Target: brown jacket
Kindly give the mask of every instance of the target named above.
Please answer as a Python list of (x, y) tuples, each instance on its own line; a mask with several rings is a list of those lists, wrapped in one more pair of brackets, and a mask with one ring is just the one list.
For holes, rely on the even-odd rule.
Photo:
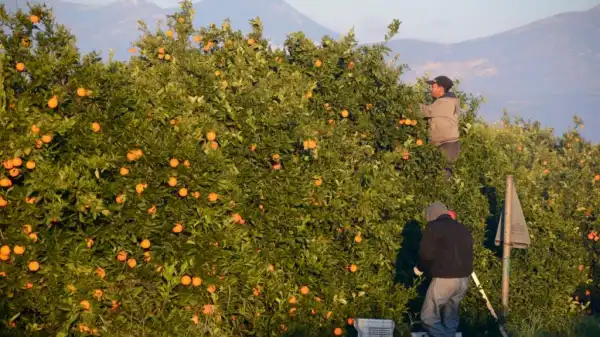
[(429, 138), (431, 142), (438, 146), (445, 143), (454, 142), (459, 140), (459, 126), (458, 121), (460, 110), (460, 99), (453, 93), (451, 92), (437, 99), (431, 105), (421, 104), (421, 112), (424, 118), (429, 119)]

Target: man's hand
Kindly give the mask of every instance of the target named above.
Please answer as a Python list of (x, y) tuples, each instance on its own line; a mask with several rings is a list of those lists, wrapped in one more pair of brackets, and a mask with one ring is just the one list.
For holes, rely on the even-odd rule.
[(421, 272), (416, 266), (413, 269), (413, 270), (415, 274), (415, 275), (420, 276), (424, 275), (423, 274), (422, 270)]

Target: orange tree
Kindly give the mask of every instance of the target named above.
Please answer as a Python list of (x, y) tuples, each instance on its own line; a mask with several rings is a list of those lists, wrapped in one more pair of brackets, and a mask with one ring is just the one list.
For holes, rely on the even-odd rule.
[[(589, 260), (584, 242), (593, 224), (591, 214), (600, 198), (594, 172), (598, 149), (571, 132), (558, 140), (537, 125), (507, 122), (503, 129), (488, 125), (475, 116), (480, 100), (459, 92), (466, 113), (461, 122), (464, 150), (451, 181), (443, 181), (441, 156), (426, 140), (425, 121), (417, 116), (418, 104), (426, 97), (423, 81), (414, 86), (398, 83), (403, 67), (387, 63), (385, 44), (359, 47), (351, 34), (337, 42), (325, 36), (319, 45), (297, 32), (287, 39), (285, 51), (273, 49), (262, 36), (260, 20), (251, 20), (253, 32), (245, 36), (228, 25), (193, 28), (191, 4), (183, 1), (181, 11), (169, 17), (166, 30), (150, 32), (142, 25), (143, 36), (133, 47), (130, 61), (102, 63), (96, 54), (80, 56), (71, 33), (54, 22), (51, 11), (38, 5), (12, 15), (0, 10), (1, 74), (0, 90), (1, 136), (0, 263), (1, 315), (7, 330), (15, 335), (80, 334), (111, 335), (279, 335), (283, 333), (311, 335), (347, 334), (353, 317), (394, 318), (401, 332), (412, 301), (418, 297), (418, 282), (398, 282), (412, 277), (397, 262), (414, 262), (417, 242), (406, 231), (408, 224), (423, 224), (423, 208), (429, 203), (439, 199), (458, 211), (460, 219), (472, 228), (476, 241), (476, 270), (497, 307), (502, 267), (493, 248), (484, 245), (502, 204), (505, 174), (514, 174), (533, 239), (530, 249), (513, 253), (510, 325), (517, 329), (544, 315), (544, 330), (561, 331), (571, 314), (583, 311), (584, 304), (573, 305), (573, 293), (587, 280)], [(474, 290), (464, 302), (466, 323), (480, 329), (490, 318)], [(398, 30), (398, 22), (392, 23), (387, 40)]]

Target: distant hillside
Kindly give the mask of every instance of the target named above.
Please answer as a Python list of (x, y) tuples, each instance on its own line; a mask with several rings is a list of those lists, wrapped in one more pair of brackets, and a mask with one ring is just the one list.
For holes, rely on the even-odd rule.
[(586, 136), (600, 142), (600, 133), (594, 131), (600, 126), (600, 66), (600, 5), (587, 11), (565, 13), (545, 19), (496, 35), (455, 44), (441, 44), (405, 39), (391, 41), (389, 45), (413, 70), (404, 77), (409, 81), (427, 72), (434, 76), (441, 73), (462, 78), (461, 88), (474, 93), (481, 93), (489, 100), (482, 109), (483, 114), (490, 119), (501, 117), (503, 108), (527, 118), (539, 120), (546, 125), (556, 127), (557, 131), (564, 131), (564, 124), (571, 124), (572, 114), (579, 114), (587, 124)]
[[(389, 46), (413, 69), (402, 78), (408, 82), (428, 71), (432, 76), (443, 74), (462, 79), (461, 88), (467, 91), (484, 95), (488, 99), (481, 112), (489, 121), (498, 120), (504, 108), (525, 118), (539, 120), (547, 126), (555, 127), (557, 132), (565, 131), (565, 125), (571, 124), (573, 114), (579, 114), (586, 123), (585, 136), (590, 139), (600, 142), (600, 132), (594, 132), (600, 125), (600, 114), (596, 113), (600, 106), (600, 5), (587, 11), (565, 13), (548, 18), (493, 36), (452, 44), (441, 44), (409, 39), (390, 40)], [(109, 48), (114, 48), (117, 60), (128, 58), (127, 50), (138, 35), (137, 20), (142, 19), (153, 29), (157, 20), (164, 20), (166, 15), (175, 12), (176, 8), (164, 9), (147, 0), (121, 0), (102, 6), (81, 5), (58, 0), (48, 0), (59, 21), (71, 29), (78, 39), (78, 45), (84, 53), (98, 49), (106, 56)], [(204, 26), (213, 22), (217, 24), (229, 17), (234, 28), (249, 31), (249, 19), (260, 17), (264, 24), (264, 34), (277, 44), (281, 44), (290, 32), (302, 31), (317, 42), (323, 35), (340, 36), (305, 16), (282, 0), (204, 0), (194, 4), (196, 12), (195, 24)], [(14, 10), (14, 2), (9, 0), (6, 5)]]

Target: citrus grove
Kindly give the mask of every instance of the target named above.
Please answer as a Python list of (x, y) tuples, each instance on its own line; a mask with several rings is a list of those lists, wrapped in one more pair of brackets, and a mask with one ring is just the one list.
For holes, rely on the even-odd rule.
[[(472, 229), (476, 242), (475, 269), (496, 309), (500, 309), (501, 265), (496, 246), (490, 245), (503, 201), (505, 175), (513, 173), (533, 241), (528, 250), (513, 250), (509, 328), (518, 329), (544, 317), (542, 329), (560, 333), (571, 318), (586, 312), (599, 280), (594, 271), (599, 249), (597, 212), (600, 199), (599, 147), (579, 138), (580, 120), (573, 130), (558, 138), (535, 123), (505, 120), (501, 126), (486, 124), (475, 114), (481, 100), (459, 91), (465, 113), (460, 121), (464, 149), (451, 180), (444, 181), (442, 156), (427, 140), (426, 123), (416, 111), (427, 96), (424, 82), (412, 86), (398, 81), (404, 67), (389, 61), (385, 44), (358, 47), (352, 33), (338, 41), (325, 37), (317, 45), (298, 32), (289, 36), (284, 51), (271, 48), (261, 34), (260, 20), (251, 20), (252, 32), (245, 35), (224, 24), (193, 28), (191, 4), (183, 1), (181, 11), (168, 18), (168, 26), (153, 33), (144, 27), (128, 62), (101, 61), (97, 54), (79, 55), (73, 34), (55, 22), (50, 9), (38, 6), (12, 14), (0, 8), (0, 162), (0, 311), (3, 334), (16, 336), (77, 335), (136, 336), (348, 335), (354, 318), (388, 318), (396, 321), (399, 334), (407, 332), (420, 281), (398, 268), (399, 254), (408, 244), (404, 229), (412, 221), (424, 227), (423, 208), (432, 201), (442, 200)], [(464, 326), (497, 332), (479, 294), (472, 288), (463, 305)], [(387, 41), (397, 32), (399, 23), (392, 23)]]

